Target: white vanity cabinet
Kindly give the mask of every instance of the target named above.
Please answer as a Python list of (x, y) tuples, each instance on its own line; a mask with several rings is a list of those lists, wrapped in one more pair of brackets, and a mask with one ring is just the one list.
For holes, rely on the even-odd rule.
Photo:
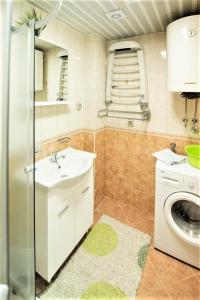
[(69, 182), (61, 184), (49, 191), (41, 188), (36, 188), (35, 214), (36, 244), (36, 271), (46, 280), (50, 282), (53, 276), (69, 255), (93, 223), (94, 192), (93, 189), (93, 167), (88, 172), (73, 185)]
[[(48, 258), (47, 262), (46, 269), (47, 278), (45, 278), (48, 282), (57, 270), (62, 264), (73, 249), (74, 247), (74, 236), (73, 231), (75, 215), (73, 199), (72, 196), (65, 199), (49, 199), (48, 219), (48, 236), (47, 247), (46, 249), (48, 254)], [(37, 256), (37, 250), (36, 253)]]
[(91, 225), (91, 220), (93, 220), (93, 213), (94, 209), (93, 200), (93, 189), (92, 180), (91, 180), (86, 183), (82, 185), (81, 190), (77, 191), (75, 208), (76, 213), (75, 216), (75, 243), (77, 244)]

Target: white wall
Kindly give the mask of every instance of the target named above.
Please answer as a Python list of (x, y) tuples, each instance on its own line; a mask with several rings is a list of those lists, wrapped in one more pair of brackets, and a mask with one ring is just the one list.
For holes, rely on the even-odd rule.
[(89, 129), (98, 129), (104, 127), (106, 123), (106, 119), (99, 119), (97, 116), (99, 110), (105, 108), (105, 96), (106, 74), (106, 56), (107, 44), (106, 40), (97, 34), (89, 34), (85, 36), (84, 53), (84, 83), (85, 91), (84, 95), (85, 99), (84, 106), (84, 118), (85, 122), (84, 124), (84, 128)]

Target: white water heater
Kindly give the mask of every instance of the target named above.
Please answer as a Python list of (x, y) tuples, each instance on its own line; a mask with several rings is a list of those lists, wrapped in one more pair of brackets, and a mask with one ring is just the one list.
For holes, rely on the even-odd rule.
[(167, 82), (168, 90), (174, 92), (200, 92), (200, 15), (194, 15), (179, 19), (175, 21), (168, 25), (167, 30)]

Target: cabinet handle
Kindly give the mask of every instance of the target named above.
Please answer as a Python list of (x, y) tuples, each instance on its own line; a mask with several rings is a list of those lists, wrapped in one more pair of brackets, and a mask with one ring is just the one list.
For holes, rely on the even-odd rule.
[(83, 195), (90, 187), (89, 186), (85, 188), (82, 192)]
[(62, 214), (69, 208), (68, 204), (62, 211), (58, 213), (58, 217), (62, 216)]
[(37, 170), (37, 168), (33, 165), (29, 166), (25, 166), (24, 168), (24, 172), (27, 174)]

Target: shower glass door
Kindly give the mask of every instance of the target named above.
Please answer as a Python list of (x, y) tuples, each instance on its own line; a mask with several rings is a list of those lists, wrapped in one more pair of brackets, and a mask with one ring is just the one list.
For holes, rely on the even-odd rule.
[(12, 30), (11, 37), (10, 66), (10, 86), (9, 109), (9, 279), (10, 299), (23, 299), (30, 300), (35, 299), (35, 283), (34, 240), (34, 145), (34, 53), (34, 22), (29, 25), (25, 25), (21, 28), (17, 30)]

